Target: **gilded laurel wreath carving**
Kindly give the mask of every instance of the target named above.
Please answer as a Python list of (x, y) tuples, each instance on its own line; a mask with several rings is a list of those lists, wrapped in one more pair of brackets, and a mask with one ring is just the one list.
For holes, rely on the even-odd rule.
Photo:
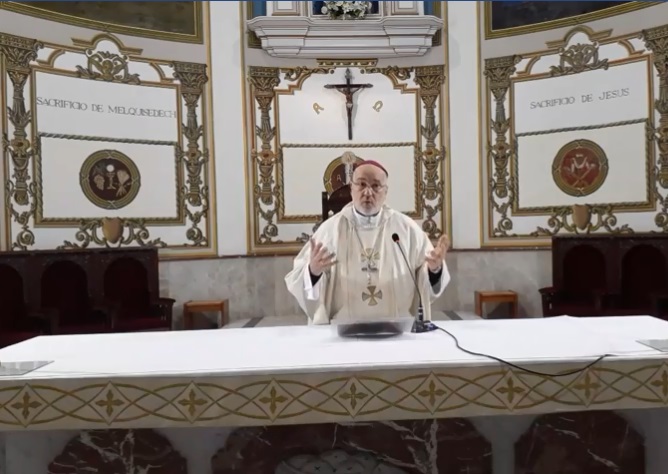
[[(316, 68), (300, 67), (282, 69), (253, 66), (249, 68), (249, 79), (253, 99), (260, 111), (258, 123), (254, 122), (254, 134), (257, 145), (252, 147), (250, 158), (253, 170), (253, 203), (258, 225), (254, 237), (255, 245), (266, 246), (289, 243), (302, 244), (309, 235), (303, 234), (291, 242), (285, 242), (279, 238), (278, 220), (284, 201), (282, 184), (282, 149), (273, 147), (277, 129), (271, 111), (276, 105), (276, 88), (281, 82), (281, 74), (284, 81), (292, 83), (289, 87), (291, 91), (299, 89), (306, 79), (315, 74), (330, 74), (339, 66), (359, 67), (362, 74), (383, 74), (389, 78), (397, 89), (406, 89), (401, 83), (413, 78), (420, 89), (419, 96), (425, 111), (425, 117), (420, 132), (425, 142), (422, 149), (418, 149), (415, 155), (416, 169), (421, 171), (416, 188), (420, 205), (418, 210), (423, 218), (422, 227), (429, 236), (436, 239), (443, 233), (442, 224), (445, 211), (445, 192), (444, 165), (447, 153), (442, 139), (437, 143), (437, 138), (442, 136), (442, 125), (438, 123), (436, 111), (445, 80), (444, 66), (430, 66), (407, 68), (394, 66), (379, 68), (375, 66), (375, 62), (367, 64), (355, 64), (321, 61)], [(299, 146), (294, 144), (285, 145), (292, 147)]]

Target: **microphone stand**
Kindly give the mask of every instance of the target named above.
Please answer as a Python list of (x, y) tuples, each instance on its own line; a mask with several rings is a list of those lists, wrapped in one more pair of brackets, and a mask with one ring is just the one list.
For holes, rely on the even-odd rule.
[(411, 269), (409, 262), (401, 244), (398, 234), (394, 233), (392, 236), (393, 241), (396, 243), (406, 264), (414, 283), (418, 298), (418, 305), (416, 317), (413, 324), (411, 332), (414, 333), (422, 333), (432, 331), (438, 328), (431, 322), (424, 320), (424, 308), (421, 293), (414, 273)]

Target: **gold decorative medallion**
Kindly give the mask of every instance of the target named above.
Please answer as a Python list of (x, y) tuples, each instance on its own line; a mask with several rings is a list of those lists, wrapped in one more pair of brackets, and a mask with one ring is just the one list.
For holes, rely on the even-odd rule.
[(606, 179), (608, 171), (608, 160), (604, 151), (599, 145), (589, 140), (582, 139), (570, 142), (563, 146), (558, 152), (553, 162), (552, 170), (554, 182), (565, 193), (572, 196), (587, 196), (599, 189)]
[(104, 209), (120, 209), (131, 203), (136, 197), (140, 188), (140, 176), (138, 168), (128, 156), (116, 150), (101, 150), (94, 153), (87, 158), (82, 166), (80, 173), (80, 181), (83, 193), (93, 204)]

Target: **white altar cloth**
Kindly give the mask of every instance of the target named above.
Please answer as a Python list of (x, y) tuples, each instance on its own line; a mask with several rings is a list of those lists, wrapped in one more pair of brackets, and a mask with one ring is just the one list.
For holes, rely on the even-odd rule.
[(452, 338), (442, 331), (378, 340), (340, 339), (332, 326), (310, 326), (40, 337), (0, 350), (0, 363), (33, 360), (53, 360), (51, 364), (23, 376), (0, 377), (0, 430), (23, 428), (36, 429), (111, 427), (224, 426), (462, 416), (599, 409), (662, 407), (668, 403), (668, 355), (636, 342), (645, 339), (668, 339), (668, 322), (646, 316), (462, 321), (439, 322), (468, 350), (491, 355), (533, 370), (551, 374), (583, 367), (604, 354), (607, 358), (585, 371), (565, 377), (534, 375), (457, 349)]

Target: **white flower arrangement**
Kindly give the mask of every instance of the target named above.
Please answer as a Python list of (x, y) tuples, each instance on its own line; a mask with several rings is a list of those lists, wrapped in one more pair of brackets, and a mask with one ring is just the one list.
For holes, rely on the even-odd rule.
[(321, 10), (323, 14), (328, 15), (330, 19), (363, 19), (369, 11), (371, 6), (369, 1), (323, 1), (324, 5)]

